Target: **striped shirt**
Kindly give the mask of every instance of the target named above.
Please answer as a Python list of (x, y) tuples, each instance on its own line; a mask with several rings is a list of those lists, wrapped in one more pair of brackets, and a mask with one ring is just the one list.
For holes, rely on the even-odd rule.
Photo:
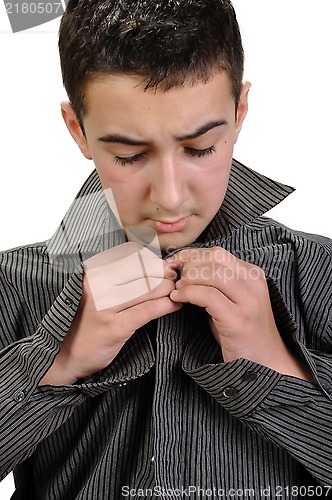
[(124, 498), (177, 498), (264, 499), (332, 498), (332, 294), (331, 279), (332, 245), (330, 239), (294, 231), (262, 215), (291, 193), (292, 189), (258, 174), (234, 160), (225, 200), (205, 233), (204, 240), (194, 245), (204, 247), (221, 246), (243, 260), (260, 266), (265, 272), (277, 326), (289, 348), (309, 364), (317, 384), (284, 375), (246, 359), (223, 363), (221, 350), (209, 330), (204, 309), (188, 304), (175, 313), (161, 318), (136, 331), (107, 368), (72, 385), (37, 387), (39, 381), (51, 365), (72, 322), (80, 300), (82, 284), (82, 259), (124, 242), (122, 231), (116, 226), (95, 170), (89, 177), (53, 237), (49, 241), (0, 253), (0, 346), (1, 350), (0, 409), (0, 478), (14, 470), (16, 490), (12, 498), (25, 500), (117, 500)]

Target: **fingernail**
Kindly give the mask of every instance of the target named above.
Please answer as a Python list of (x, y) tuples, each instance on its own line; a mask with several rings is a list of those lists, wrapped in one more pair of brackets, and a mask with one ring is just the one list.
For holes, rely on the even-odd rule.
[(179, 292), (177, 290), (173, 290), (170, 295), (170, 297), (173, 301), (173, 298), (175, 301), (178, 297), (179, 296)]

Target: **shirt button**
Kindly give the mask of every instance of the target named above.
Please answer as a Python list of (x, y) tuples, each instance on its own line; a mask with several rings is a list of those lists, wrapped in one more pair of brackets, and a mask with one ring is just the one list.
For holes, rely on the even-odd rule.
[(234, 388), (232, 387), (228, 387), (224, 389), (222, 393), (224, 397), (228, 398), (236, 396), (237, 392), (238, 391)]
[(247, 371), (243, 376), (243, 380), (246, 382), (251, 382), (256, 381), (258, 377), (257, 373), (256, 373), (252, 371)]
[(23, 401), (25, 398), (25, 392), (23, 391), (19, 391), (14, 394), (14, 398), (15, 402), (19, 403)]
[(64, 300), (65, 304), (71, 307), (73, 306), (73, 301), (69, 298), (65, 298)]

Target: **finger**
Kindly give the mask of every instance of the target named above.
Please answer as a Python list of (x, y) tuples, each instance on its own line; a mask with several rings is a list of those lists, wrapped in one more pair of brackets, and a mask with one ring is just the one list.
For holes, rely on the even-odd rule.
[(171, 291), (170, 297), (174, 302), (189, 303), (206, 309), (209, 314), (216, 319), (220, 319), (222, 315), (233, 313), (235, 309), (235, 305), (225, 296), (220, 291), (213, 287), (201, 286), (194, 285), (192, 286), (187, 286), (180, 290)]
[(138, 255), (143, 272), (145, 276), (152, 277), (167, 278), (175, 280), (177, 276), (176, 273), (172, 267), (168, 263), (157, 256), (152, 252), (146, 248), (143, 248)]
[(112, 281), (113, 285), (117, 285), (131, 282), (145, 276), (150, 276), (164, 278), (164, 265), (161, 259), (155, 257), (145, 256), (144, 257), (139, 253), (133, 253), (116, 261), (110, 262), (106, 262), (99, 266), (99, 260), (97, 259), (91, 262), (85, 264), (85, 271), (89, 279), (89, 280)]
[(182, 304), (173, 302), (169, 297), (161, 297), (141, 303), (122, 311), (117, 314), (117, 316), (121, 324), (125, 324), (127, 329), (133, 332), (146, 324), (152, 320), (177, 311), (182, 308)]
[(191, 250), (195, 250), (193, 249), (184, 249), (167, 258), (165, 261), (167, 263), (174, 269), (180, 269), (184, 264), (190, 260)]
[(176, 289), (181, 290), (186, 287), (194, 285), (197, 286), (213, 287), (234, 302), (244, 299), (244, 297), (247, 292), (247, 287), (244, 287), (243, 284), (239, 278), (241, 274), (240, 270), (236, 266), (230, 267), (226, 267), (220, 264), (213, 264), (197, 266), (191, 266), (190, 264), (186, 264), (182, 270), (181, 279), (176, 282)]
[(173, 281), (176, 281), (178, 278), (178, 274), (171, 264), (165, 261), (161, 261), (163, 262), (164, 270), (164, 278), (169, 279)]
[(135, 244), (136, 245), (123, 244), (96, 255), (84, 262), (85, 271), (90, 281), (100, 281), (101, 283), (105, 280), (110, 281), (115, 285), (129, 283), (143, 277), (151, 277), (176, 279), (176, 273), (169, 264), (165, 262), (148, 249)]
[(132, 282), (119, 285), (114, 285), (109, 283), (104, 287), (91, 288), (91, 283), (90, 286), (90, 291), (95, 304), (95, 306), (98, 311), (106, 309), (110, 309), (115, 313), (139, 303), (149, 300), (161, 297), (168, 296), (175, 287), (174, 282), (168, 279), (152, 278), (148, 279), (142, 278)]
[(232, 256), (232, 259), (227, 259), (227, 263), (213, 261), (198, 264), (191, 261), (183, 266), (180, 280), (176, 284), (176, 288), (180, 290), (186, 286), (194, 285), (211, 286), (215, 287), (231, 300), (235, 303), (247, 302), (250, 295), (259, 293), (265, 285), (266, 280), (264, 272), (261, 268), (242, 261)]

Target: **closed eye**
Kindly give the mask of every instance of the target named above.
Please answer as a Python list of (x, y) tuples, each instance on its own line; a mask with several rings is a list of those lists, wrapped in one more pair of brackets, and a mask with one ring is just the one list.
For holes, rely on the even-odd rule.
[(215, 153), (216, 151), (214, 146), (211, 146), (211, 147), (203, 149), (198, 149), (186, 147), (184, 148), (186, 152), (187, 153), (192, 156), (195, 157), (203, 157)]
[[(184, 151), (191, 156), (201, 158), (212, 154), (216, 152), (215, 147), (211, 145), (211, 147), (203, 149), (198, 149), (187, 147), (184, 148)], [(114, 161), (121, 164), (122, 166), (131, 165), (143, 159), (146, 153), (141, 153), (127, 157), (115, 156)]]
[(114, 158), (114, 162), (119, 163), (124, 166), (129, 165), (131, 165), (141, 160), (145, 155), (144, 153), (140, 153), (132, 156), (126, 157), (115, 156)]

